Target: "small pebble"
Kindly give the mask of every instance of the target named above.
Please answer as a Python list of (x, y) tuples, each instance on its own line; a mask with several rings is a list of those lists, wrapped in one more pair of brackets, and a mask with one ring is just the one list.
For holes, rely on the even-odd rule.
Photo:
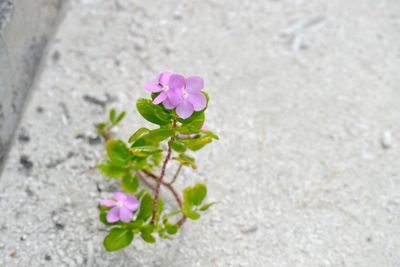
[(22, 143), (26, 143), (30, 141), (30, 138), (28, 134), (25, 129), (22, 129), (18, 137), (19, 142)]
[(251, 232), (256, 232), (258, 230), (258, 226), (256, 225), (252, 225), (250, 226), (241, 228), (240, 231), (244, 234), (253, 233)]
[(65, 226), (65, 224), (59, 222), (55, 222), (54, 224), (57, 230), (64, 230)]
[(29, 170), (30, 169), (33, 167), (33, 162), (31, 161), (30, 160), (28, 156), (26, 155), (21, 155), (20, 160), (21, 165), (25, 168)]
[(36, 108), (36, 112), (39, 113), (43, 113), (44, 110), (43, 107), (39, 106)]
[(381, 144), (383, 149), (389, 149), (392, 145), (392, 136), (390, 131), (384, 131), (381, 139)]

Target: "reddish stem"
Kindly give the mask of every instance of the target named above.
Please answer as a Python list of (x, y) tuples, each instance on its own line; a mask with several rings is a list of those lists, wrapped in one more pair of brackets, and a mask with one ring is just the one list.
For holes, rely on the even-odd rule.
[[(166, 187), (173, 195), (175, 199), (178, 204), (180, 209), (182, 209), (183, 203), (178, 193), (173, 186), (169, 183), (162, 181), (162, 185)], [(144, 170), (144, 172), (146, 175), (154, 180), (158, 180), (159, 178), (154, 174), (146, 170)], [(182, 216), (177, 223), (181, 227), (186, 220), (186, 217), (183, 213)], [(148, 183), (147, 180), (146, 182)]]
[(179, 175), (183, 165), (181, 164), (180, 164), (173, 178), (170, 182), (166, 183), (172, 185), (175, 181)]
[[(168, 148), (167, 155), (163, 163), (160, 175), (157, 180), (156, 189), (155, 187), (154, 193), (153, 208), (153, 212), (151, 220), (151, 223), (154, 224), (155, 222), (156, 215), (158, 204), (159, 193), (161, 185), (162, 184), (168, 162), (170, 160), (172, 152), (171, 146), (168, 143)], [(176, 126), (176, 120), (174, 119), (173, 121), (172, 128), (175, 128)]]
[(136, 173), (140, 180), (148, 187), (152, 190), (154, 191), (155, 189), (155, 187), (151, 184), (144, 178), (140, 172), (138, 172)]

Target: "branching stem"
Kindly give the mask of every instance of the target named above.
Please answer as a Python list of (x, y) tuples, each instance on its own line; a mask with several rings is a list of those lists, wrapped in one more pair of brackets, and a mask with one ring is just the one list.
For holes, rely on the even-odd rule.
[(155, 189), (155, 187), (144, 178), (141, 172), (138, 171), (136, 174), (141, 181), (149, 188), (154, 191)]
[[(160, 175), (157, 180), (157, 183), (154, 191), (153, 210), (151, 221), (152, 224), (156, 223), (155, 222), (158, 204), (159, 194), (160, 188), (163, 181), (163, 179), (165, 175), (167, 165), (169, 160), (170, 160), (172, 152), (171, 146), (168, 144), (167, 156), (166, 157), (163, 163)], [(174, 129), (176, 126), (176, 119), (173, 120), (172, 128)]]
[(167, 183), (170, 185), (172, 185), (175, 181), (179, 175), (183, 165), (181, 164), (180, 164), (173, 178), (170, 182)]
[[(173, 195), (180, 209), (182, 209), (183, 203), (181, 198), (179, 194), (171, 184), (166, 182), (162, 181), (162, 185), (166, 187)], [(159, 177), (149, 171), (144, 170), (143, 172), (149, 177), (156, 181), (159, 180)], [(186, 220), (186, 217), (183, 213), (182, 216), (177, 223), (181, 227)], [(149, 181), (146, 181), (146, 185), (148, 182)], [(142, 177), (143, 179), (143, 176)]]

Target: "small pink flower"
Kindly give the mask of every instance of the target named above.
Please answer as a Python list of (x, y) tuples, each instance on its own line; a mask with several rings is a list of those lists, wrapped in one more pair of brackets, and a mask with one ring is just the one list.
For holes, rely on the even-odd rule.
[(158, 104), (163, 103), (167, 106), (172, 108), (181, 102), (183, 89), (183, 86), (179, 85), (181, 84), (180, 78), (168, 71), (166, 71), (159, 74), (156, 80), (156, 83), (150, 83), (145, 85), (144, 88), (148, 91), (154, 93), (159, 93), (159, 95), (153, 100), (153, 104)]
[(181, 77), (180, 81), (184, 80), (184, 83), (179, 85), (184, 87), (183, 93), (183, 97), (180, 103), (176, 107), (176, 112), (178, 116), (184, 119), (188, 118), (192, 115), (194, 111), (199, 111), (203, 110), (206, 106), (207, 100), (205, 96), (201, 91), (204, 87), (204, 83), (203, 78), (196, 76), (189, 76), (186, 80), (180, 75), (175, 75)]
[(133, 217), (133, 212), (139, 208), (139, 203), (138, 199), (134, 196), (128, 196), (125, 194), (120, 192), (116, 192), (113, 196), (114, 200), (103, 200), (99, 203), (103, 206), (112, 207), (108, 212), (106, 218), (109, 223), (113, 223), (120, 220), (126, 223), (130, 222)]

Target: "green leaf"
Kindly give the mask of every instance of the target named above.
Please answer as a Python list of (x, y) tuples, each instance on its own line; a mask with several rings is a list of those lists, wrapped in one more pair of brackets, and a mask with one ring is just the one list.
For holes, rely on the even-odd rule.
[(189, 156), (185, 154), (179, 154), (179, 156), (177, 157), (173, 157), (173, 160), (175, 160), (179, 162), (183, 165), (186, 166), (190, 166), (194, 169), (198, 168), (197, 167), (196, 163), (194, 158)]
[(152, 139), (157, 141), (160, 142), (174, 135), (175, 133), (172, 129), (164, 128), (158, 128), (160, 129), (156, 129), (149, 132), (144, 138)]
[(130, 170), (125, 167), (117, 166), (118, 165), (113, 165), (113, 162), (108, 161), (100, 165), (99, 166), (99, 170), (105, 175), (112, 178), (119, 178), (127, 174), (129, 171)]
[(156, 146), (158, 147), (160, 142), (174, 135), (175, 133), (172, 129), (166, 128), (158, 128), (160, 129), (151, 130), (150, 132), (150, 130), (146, 133), (145, 134), (143, 129), (143, 133), (141, 133), (140, 137), (135, 140), (131, 139), (130, 140), (134, 141), (132, 147), (143, 146)]
[(210, 137), (214, 139), (219, 140), (218, 134), (217, 136), (215, 133), (214, 133), (210, 131), (206, 130), (203, 130), (200, 132), (204, 134), (204, 136)]
[(163, 220), (167, 220), (169, 217), (178, 215), (179, 214), (183, 211), (180, 210), (176, 210), (176, 211), (170, 213), (163, 216)]
[(205, 96), (207, 101), (205, 109), (203, 111), (207, 109), (208, 107), (209, 101), (210, 99), (208, 93), (206, 91), (202, 91), (202, 92)]
[(184, 189), (183, 194), (184, 197), (183, 206), (182, 210), (187, 217), (193, 220), (196, 220), (200, 218), (200, 214), (195, 210), (192, 208), (195, 206), (199, 206), (202, 202), (206, 196), (207, 192), (207, 189), (205, 185), (201, 183), (199, 183), (192, 187), (188, 187)]
[(142, 225), (139, 230), (140, 230), (141, 233), (147, 235), (152, 234), (154, 232), (155, 226), (152, 224), (148, 224), (146, 225)]
[(183, 194), (184, 198), (182, 210), (185, 215), (189, 218), (195, 220), (199, 219), (200, 218), (200, 214), (199, 214), (193, 210), (193, 204), (191, 200), (192, 187), (188, 187), (184, 189)]
[(213, 202), (206, 204), (199, 208), (201, 209), (198, 210), (202, 211), (206, 211), (207, 210), (212, 206), (216, 204), (218, 204), (218, 202)]
[(150, 234), (145, 234), (141, 233), (141, 238), (146, 242), (152, 244), (156, 242), (156, 239)]
[(206, 196), (207, 192), (207, 188), (205, 184), (201, 183), (197, 183), (194, 187), (192, 187), (189, 194), (190, 194), (190, 200), (193, 205), (198, 206), (200, 205)]
[(154, 165), (159, 166), (163, 158), (163, 156), (162, 152), (156, 152), (158, 153), (154, 153), (151, 155), (151, 159), (154, 164)]
[(135, 221), (131, 222), (127, 225), (128, 229), (136, 229), (140, 227), (144, 222), (143, 220), (139, 219), (140, 220), (136, 219)]
[(205, 117), (204, 112), (200, 112), (195, 115), (191, 115), (196, 117), (191, 121), (187, 123), (182, 123), (182, 126), (178, 127), (177, 126), (177, 131), (182, 134), (191, 134), (200, 132), (201, 129), (204, 123)]
[(153, 123), (160, 125), (165, 125), (169, 123), (170, 123), (171, 117), (170, 113), (165, 112), (163, 108), (162, 107), (158, 105), (154, 105), (149, 99), (145, 99), (141, 98), (136, 102), (136, 106), (140, 114), (147, 120)]
[(137, 217), (137, 220), (140, 219), (146, 222), (152, 215), (153, 198), (151, 194), (150, 193), (146, 193), (142, 198), (139, 210)]
[(147, 189), (143, 188), (139, 191), (139, 192), (135, 194), (135, 195), (137, 199), (141, 199), (142, 197), (145, 193), (149, 193)]
[(123, 113), (122, 111), (116, 119), (114, 123), (114, 125), (116, 125), (120, 123), (124, 117), (125, 117), (126, 113), (124, 110)]
[(124, 191), (128, 193), (135, 193), (137, 190), (139, 185), (139, 181), (137, 177), (130, 174), (128, 174), (124, 176), (121, 181), (121, 186)]
[(128, 229), (114, 228), (113, 228), (105, 238), (103, 244), (106, 250), (109, 251), (116, 251), (128, 246), (132, 241), (133, 239), (133, 235), (132, 231)]
[(130, 153), (135, 156), (140, 157), (146, 157), (154, 153), (161, 152), (163, 151), (159, 148), (154, 146), (138, 146), (136, 147), (131, 147), (133, 148), (129, 149), (129, 153)]
[(167, 239), (168, 237), (169, 236), (165, 234), (165, 230), (163, 229), (158, 231), (159, 236), (163, 239)]
[(164, 205), (163, 201), (161, 197), (158, 198), (157, 212), (155, 220), (156, 219), (155, 221), (158, 222), (159, 219), (163, 210)]
[(196, 220), (200, 218), (200, 214), (197, 212), (193, 210), (189, 209), (184, 209), (183, 211), (184, 213), (189, 219)]
[(106, 219), (107, 211), (103, 210), (104, 211), (100, 211), (99, 214), (99, 218), (100, 222), (102, 222), (104, 224), (108, 225), (108, 223)]
[(102, 123), (104, 122), (96, 124), (96, 128), (100, 131), (104, 130), (108, 125), (106, 124), (108, 123)]
[(132, 134), (128, 141), (130, 143), (132, 143), (138, 139), (145, 134), (146, 134), (151, 131), (150, 130), (144, 127), (143, 127), (139, 129), (133, 134)]
[(115, 163), (123, 165), (124, 163), (125, 165), (127, 161), (132, 158), (125, 143), (120, 140), (109, 140), (106, 145), (106, 148), (107, 154), (111, 161)]
[(179, 153), (185, 152), (186, 151), (186, 147), (184, 143), (179, 141), (169, 141), (168, 143), (171, 148), (175, 151)]
[(167, 233), (173, 235), (177, 233), (179, 229), (179, 226), (176, 224), (172, 224), (166, 223), (165, 226), (165, 230), (166, 228)]
[(109, 119), (111, 123), (112, 121), (112, 124), (114, 124), (116, 116), (116, 110), (113, 108), (112, 108), (109, 113)]
[(188, 149), (193, 150), (191, 151), (196, 151), (200, 149), (206, 145), (207, 144), (212, 142), (212, 138), (207, 136), (202, 137), (189, 139), (180, 139), (180, 141), (184, 143)]
[(129, 162), (129, 168), (133, 170), (142, 170), (150, 167), (150, 165), (146, 160), (146, 158), (142, 158), (137, 157), (134, 161)]
[(200, 111), (196, 112), (196, 111), (188, 118), (184, 119), (177, 117), (177, 121), (181, 123), (183, 125), (185, 125), (197, 119), (198, 119), (199, 116), (201, 116), (201, 113), (204, 113), (204, 110)]

